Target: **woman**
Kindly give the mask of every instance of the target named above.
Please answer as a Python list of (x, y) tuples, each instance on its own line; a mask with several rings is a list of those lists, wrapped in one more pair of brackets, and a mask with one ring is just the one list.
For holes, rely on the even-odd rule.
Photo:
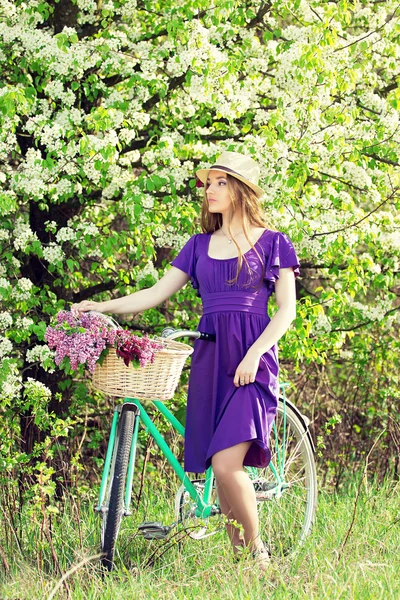
[[(227, 516), (227, 531), (235, 553), (244, 546), (250, 549), (264, 571), (267, 567), (269, 555), (260, 538), (256, 500), (254, 488), (243, 466), (266, 467), (270, 460), (268, 440), (277, 405), (278, 391), (278, 365), (276, 343), (288, 328), (295, 315), (295, 277), (299, 272), (299, 264), (291, 241), (282, 233), (266, 229), (259, 200), (263, 192), (258, 185), (259, 169), (254, 159), (238, 153), (224, 151), (211, 168), (197, 171), (196, 175), (205, 186), (201, 218), (203, 234), (193, 235), (172, 263), (172, 267), (153, 287), (118, 299), (102, 302), (84, 301), (72, 307), (80, 311), (94, 310), (118, 314), (137, 313), (158, 305), (190, 281), (203, 300), (203, 314), (198, 329), (216, 335), (216, 343), (196, 339), (189, 385), (185, 442), (185, 471), (201, 473), (212, 464), (216, 479), (219, 500), (222, 512)], [(274, 290), (278, 309), (271, 320), (267, 313), (267, 302)], [(229, 521), (239, 523), (243, 530), (243, 539), (239, 528)]]

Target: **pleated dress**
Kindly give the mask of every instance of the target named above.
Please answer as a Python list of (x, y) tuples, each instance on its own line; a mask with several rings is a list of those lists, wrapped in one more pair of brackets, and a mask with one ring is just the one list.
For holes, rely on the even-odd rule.
[(199, 331), (215, 334), (215, 341), (195, 340), (189, 382), (184, 453), (184, 469), (189, 472), (202, 473), (210, 466), (212, 457), (217, 452), (245, 441), (253, 441), (244, 459), (244, 465), (262, 468), (269, 464), (271, 455), (268, 446), (268, 441), (276, 411), (279, 391), (278, 382), (279, 365), (276, 345), (261, 356), (255, 382), (236, 388), (233, 381), (237, 367), (251, 346), (266, 328), (270, 320), (268, 313), (268, 301), (274, 290), (275, 281), (279, 278), (279, 269), (292, 267), (296, 277), (299, 273), (299, 263), (291, 239), (281, 232), (265, 230), (255, 244), (258, 254), (252, 248), (244, 254), (253, 274), (251, 283), (244, 263), (238, 279), (233, 285), (228, 282), (236, 277), (238, 258), (216, 259), (208, 255), (211, 234), (198, 234), (191, 237), (171, 264), (187, 274), (202, 300), (203, 313), (198, 326)]

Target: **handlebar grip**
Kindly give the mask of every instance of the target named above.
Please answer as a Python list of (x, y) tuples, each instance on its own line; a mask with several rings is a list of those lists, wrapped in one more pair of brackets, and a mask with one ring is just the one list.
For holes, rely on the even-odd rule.
[(209, 341), (215, 342), (216, 338), (216, 335), (214, 334), (202, 332), (200, 332), (200, 334), (199, 339)]

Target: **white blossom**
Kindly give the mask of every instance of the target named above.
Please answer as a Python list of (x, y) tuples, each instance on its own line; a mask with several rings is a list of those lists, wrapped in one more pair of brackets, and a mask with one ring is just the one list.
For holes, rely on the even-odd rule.
[(348, 161), (345, 161), (342, 166), (345, 175), (348, 177), (352, 184), (363, 189), (364, 187), (368, 188), (372, 185), (372, 181), (370, 175), (363, 168), (356, 164)]
[(51, 398), (52, 394), (50, 389), (46, 385), (41, 382), (30, 377), (28, 377), (24, 385), (24, 390), (25, 394), (29, 399), (29, 396), (38, 397), (44, 400)]
[(179, 235), (176, 231), (173, 226), (161, 227), (163, 226), (158, 226), (153, 229), (153, 234), (155, 238), (156, 245), (159, 247), (170, 247), (178, 250), (182, 248), (184, 244), (188, 241), (189, 237), (187, 234)]
[(43, 246), (42, 253), (43, 251), (43, 258), (52, 264), (58, 263), (64, 259), (64, 253), (61, 246), (54, 242), (50, 242), (47, 246)]
[(47, 371), (51, 373), (55, 371), (56, 368), (47, 366), (45, 363), (55, 358), (55, 351), (51, 350), (47, 345), (37, 345), (32, 348), (27, 350), (26, 357), (27, 362), (34, 363), (39, 362), (42, 367)]
[(85, 235), (93, 236), (97, 236), (99, 234), (99, 230), (97, 226), (93, 223), (87, 222), (77, 222), (76, 227), (77, 230), (80, 231)]
[(0, 229), (0, 242), (3, 241), (8, 241), (10, 236), (10, 234), (8, 230), (1, 228)]
[(61, 244), (64, 242), (72, 241), (76, 239), (76, 234), (75, 230), (70, 227), (63, 227), (57, 232), (56, 237), (58, 243)]
[(312, 334), (317, 335), (329, 333), (331, 331), (332, 327), (329, 317), (323, 312), (319, 312), (315, 320), (312, 324), (311, 330)]
[(3, 277), (0, 277), (0, 288), (4, 288), (6, 289), (11, 287), (11, 285), (9, 281)]
[(11, 341), (7, 338), (3, 336), (0, 336), (0, 360), (11, 353), (13, 348), (13, 345)]
[(28, 223), (21, 217), (17, 219), (14, 230), (14, 238), (13, 245), (16, 250), (26, 250), (27, 245), (34, 241), (38, 241), (37, 235), (31, 229)]
[(23, 291), (30, 291), (32, 287), (33, 284), (32, 283), (28, 278), (22, 277), (18, 280), (17, 286)]
[(350, 304), (351, 308), (357, 310), (361, 315), (362, 319), (369, 321), (382, 321), (386, 317), (386, 313), (393, 308), (393, 301), (389, 298), (381, 299), (377, 305), (373, 306), (366, 303), (365, 304), (355, 301)]
[(47, 231), (51, 231), (49, 232), (55, 233), (57, 230), (57, 223), (54, 221), (45, 221), (46, 232)]
[(11, 372), (7, 376), (0, 387), (0, 402), (3, 403), (12, 401), (16, 397), (17, 397), (22, 387), (22, 377), (18, 373), (16, 365), (11, 365)]
[(22, 317), (18, 316), (15, 321), (15, 325), (16, 329), (27, 330), (34, 324), (34, 320), (28, 317)]
[(151, 276), (152, 279), (156, 281), (159, 279), (158, 271), (157, 270), (154, 266), (153, 262), (150, 261), (143, 266), (145, 267), (141, 267), (137, 270), (136, 275), (136, 281), (138, 282), (147, 277), (147, 276)]
[(12, 326), (13, 322), (13, 321), (12, 317), (10, 313), (5, 311), (1, 311), (3, 312), (0, 312), (0, 330), (4, 330)]
[(14, 299), (18, 301), (25, 301), (30, 299), (31, 294), (31, 290), (33, 286), (32, 282), (28, 278), (22, 277), (17, 280), (15, 287), (13, 287), (11, 294)]

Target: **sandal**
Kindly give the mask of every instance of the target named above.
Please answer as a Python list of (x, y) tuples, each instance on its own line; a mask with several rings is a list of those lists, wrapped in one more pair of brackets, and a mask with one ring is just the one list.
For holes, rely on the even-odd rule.
[(271, 559), (269, 549), (263, 544), (262, 548), (252, 552), (252, 557), (255, 561), (260, 569), (265, 573), (269, 568)]

